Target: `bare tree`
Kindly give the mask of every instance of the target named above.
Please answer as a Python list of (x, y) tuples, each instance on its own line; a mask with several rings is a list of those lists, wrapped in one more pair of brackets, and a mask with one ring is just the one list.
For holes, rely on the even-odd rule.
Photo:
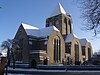
[(80, 6), (82, 10), (82, 18), (83, 18), (85, 22), (84, 27), (83, 29), (88, 30), (93, 30), (96, 37), (97, 34), (100, 34), (100, 0), (81, 0), (79, 1), (80, 5)]
[(14, 50), (17, 48), (19, 48), (17, 41), (12, 39), (13, 40), (9, 39), (7, 40), (2, 42), (2, 46), (1, 44), (2, 49), (7, 49), (7, 58), (6, 71), (6, 75), (7, 75), (8, 66), (10, 66), (10, 61), (12, 58), (13, 62), (13, 68), (15, 68), (15, 60), (14, 56), (15, 58), (14, 54)]
[(7, 49), (7, 58), (6, 71), (6, 75), (7, 75), (8, 69), (8, 67), (10, 63), (10, 52), (11, 44), (9, 40), (9, 38), (7, 41), (3, 41), (1, 46), (3, 50), (6, 49)]

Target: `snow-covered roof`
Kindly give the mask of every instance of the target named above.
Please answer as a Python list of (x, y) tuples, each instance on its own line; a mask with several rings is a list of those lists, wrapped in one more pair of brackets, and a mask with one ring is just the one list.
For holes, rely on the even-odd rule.
[(22, 25), (24, 29), (40, 29), (38, 28), (33, 26), (23, 23), (20, 24)]
[(72, 42), (74, 38), (78, 38), (74, 33), (70, 33), (72, 34), (67, 35), (65, 39), (65, 42)]
[[(52, 26), (44, 28), (39, 29), (39, 28), (25, 24), (23, 24), (28, 26), (25, 28), (24, 26), (23, 29), (24, 27), (27, 34), (28, 35), (39, 37), (46, 37), (50, 35), (54, 30), (60, 32), (55, 26)], [(23, 26), (24, 25), (22, 25), (22, 26)], [(28, 27), (28, 28), (27, 29), (27, 27)], [(29, 27), (30, 27), (30, 28), (29, 29)], [(31, 29), (31, 27), (32, 27), (32, 28)]]
[(87, 40), (89, 39), (84, 38), (83, 39), (79, 39), (82, 46), (86, 46), (86, 43), (91, 41)]
[(49, 27), (48, 27), (40, 29), (40, 36), (47, 36), (51, 34), (54, 30), (60, 32), (55, 26), (51, 26)]
[(58, 4), (50, 16), (50, 17), (58, 15), (62, 13), (62, 14), (66, 14), (65, 10), (64, 9), (60, 3), (58, 3)]

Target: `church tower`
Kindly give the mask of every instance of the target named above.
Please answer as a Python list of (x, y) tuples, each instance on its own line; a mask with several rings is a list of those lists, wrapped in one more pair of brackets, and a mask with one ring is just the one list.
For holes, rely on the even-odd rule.
[(72, 20), (71, 16), (67, 13), (65, 11), (60, 3), (58, 3), (58, 4), (52, 13), (49, 18), (46, 19), (46, 27), (48, 27), (53, 25), (59, 29), (62, 35), (66, 36), (67, 35), (71, 33), (72, 33)]

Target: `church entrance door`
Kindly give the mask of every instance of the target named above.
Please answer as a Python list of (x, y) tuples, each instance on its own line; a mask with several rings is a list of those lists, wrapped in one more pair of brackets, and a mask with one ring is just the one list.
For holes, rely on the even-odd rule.
[(36, 68), (37, 64), (36, 60), (34, 58), (31, 62), (31, 66), (32, 68)]

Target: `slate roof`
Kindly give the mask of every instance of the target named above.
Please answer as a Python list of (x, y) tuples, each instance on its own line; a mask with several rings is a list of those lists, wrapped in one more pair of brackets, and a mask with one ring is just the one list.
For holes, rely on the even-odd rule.
[(65, 42), (72, 42), (74, 38), (78, 38), (74, 33), (70, 33), (72, 34), (67, 35), (65, 39)]
[(86, 46), (86, 43), (91, 41), (87, 40), (89, 39), (84, 38), (83, 39), (79, 39), (82, 46)]

